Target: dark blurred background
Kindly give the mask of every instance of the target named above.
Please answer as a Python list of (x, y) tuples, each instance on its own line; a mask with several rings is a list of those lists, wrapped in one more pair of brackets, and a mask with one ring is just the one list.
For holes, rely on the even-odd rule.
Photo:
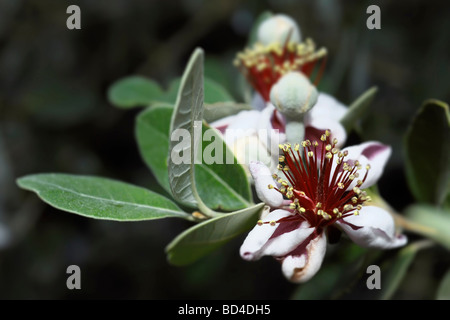
[[(221, 1), (193, 0), (171, 1), (118, 0), (110, 1), (0, 0), (0, 299), (288, 299), (298, 287), (283, 278), (278, 263), (269, 258), (253, 263), (240, 260), (238, 250), (245, 234), (190, 267), (172, 267), (167, 262), (163, 248), (180, 232), (189, 226), (188, 222), (172, 219), (148, 222), (122, 223), (91, 220), (59, 211), (44, 204), (34, 194), (17, 189), (15, 179), (26, 174), (42, 172), (60, 172), (105, 176), (158, 190), (156, 183), (140, 157), (134, 138), (134, 120), (139, 110), (117, 110), (108, 102), (106, 93), (109, 86), (122, 77), (138, 74), (155, 79), (165, 87), (171, 79), (180, 76), (190, 53), (197, 46), (204, 48), (206, 54), (205, 73), (227, 87), (238, 102), (243, 100), (236, 78), (241, 77), (232, 64), (235, 53), (245, 47), (249, 30), (258, 15), (267, 10), (290, 15), (299, 23), (304, 37), (312, 37), (318, 45), (328, 47), (329, 55), (325, 74), (319, 88), (348, 105), (371, 86), (378, 86), (379, 90), (368, 116), (361, 127), (363, 139), (375, 139), (393, 145), (393, 155), (380, 184), (381, 195), (399, 212), (413, 202), (404, 177), (402, 140), (410, 120), (425, 99), (434, 98), (450, 102), (450, 6), (447, 1), (349, 1), (325, 0)], [(401, 299), (432, 299), (439, 279), (450, 265), (447, 251), (436, 247), (419, 253), (395, 297)], [(82, 273), (82, 290), (69, 291), (66, 287), (66, 267), (72, 264), (80, 266)], [(81, 7), (81, 30), (68, 30), (66, 9), (72, 3)], [(366, 9), (372, 3), (381, 7), (381, 30), (368, 30)], [(349, 141), (360, 139), (352, 136)]]

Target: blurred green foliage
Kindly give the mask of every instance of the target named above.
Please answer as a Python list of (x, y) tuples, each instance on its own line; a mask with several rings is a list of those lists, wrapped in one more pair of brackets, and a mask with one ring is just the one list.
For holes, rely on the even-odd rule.
[[(360, 125), (362, 138), (378, 140), (393, 146), (393, 155), (379, 184), (380, 193), (396, 210), (401, 211), (414, 201), (406, 182), (402, 141), (409, 124), (425, 99), (433, 98), (450, 102), (450, 5), (445, 1), (378, 1), (382, 14), (381, 30), (367, 30), (366, 23), (368, 1), (309, 0), (305, 1), (213, 0), (148, 1), (140, 0), (94, 1), (4, 0), (0, 4), (0, 298), (82, 299), (97, 298), (179, 299), (183, 298), (256, 299), (317, 298), (320, 294), (287, 282), (281, 274), (278, 263), (268, 258), (256, 263), (245, 262), (239, 257), (238, 250), (244, 235), (189, 267), (172, 267), (167, 262), (164, 247), (178, 234), (192, 224), (185, 221), (164, 220), (139, 223), (121, 223), (90, 220), (58, 211), (38, 201), (35, 195), (18, 189), (14, 182), (16, 177), (38, 172), (60, 172), (106, 176), (157, 190), (161, 190), (141, 159), (134, 136), (136, 110), (120, 110), (112, 107), (108, 99), (108, 88), (118, 80), (131, 75), (140, 75), (156, 80), (167, 91), (172, 80), (180, 76), (189, 55), (199, 45), (206, 53), (205, 76), (228, 88), (237, 102), (245, 100), (241, 92), (242, 79), (232, 64), (233, 56), (246, 45), (251, 26), (260, 13), (267, 10), (291, 15), (300, 25), (304, 36), (312, 37), (318, 45), (327, 47), (329, 53), (327, 67), (319, 87), (347, 105), (372, 86), (379, 87), (368, 116)], [(448, 285), (440, 284), (450, 267), (450, 255), (441, 245), (414, 252), (415, 258), (392, 299), (434, 299), (438, 290), (445, 297)], [(331, 293), (327, 298), (374, 298), (367, 294), (365, 268), (368, 259), (381, 265), (394, 254), (390, 251), (364, 255), (343, 239), (344, 245), (330, 251), (317, 278), (323, 276), (317, 285), (326, 288), (327, 284), (338, 281), (335, 276), (341, 265), (349, 265), (348, 270), (359, 275), (357, 283), (341, 283), (341, 293)], [(72, 264), (80, 265), (82, 272), (82, 291), (69, 291), (66, 287), (66, 267)], [(82, 30), (66, 29), (66, 9), (69, 4), (79, 4), (82, 14)], [(352, 295), (345, 295), (349, 286), (354, 289)], [(349, 145), (360, 138), (351, 135)]]

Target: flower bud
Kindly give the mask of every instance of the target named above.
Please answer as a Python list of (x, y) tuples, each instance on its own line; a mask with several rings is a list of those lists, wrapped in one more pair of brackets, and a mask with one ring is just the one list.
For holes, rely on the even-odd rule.
[(281, 14), (277, 14), (267, 19), (260, 24), (257, 35), (258, 39), (263, 45), (267, 45), (276, 42), (283, 44), (289, 35), (289, 41), (298, 43), (301, 42), (301, 35), (300, 30), (297, 24), (293, 19), (286, 15)]
[(290, 72), (281, 77), (280, 79), (272, 88), (270, 92), (270, 98), (273, 105), (284, 115), (289, 118), (297, 118), (309, 110), (316, 104), (318, 97), (318, 92), (314, 85), (312, 85), (306, 76), (299, 72)]

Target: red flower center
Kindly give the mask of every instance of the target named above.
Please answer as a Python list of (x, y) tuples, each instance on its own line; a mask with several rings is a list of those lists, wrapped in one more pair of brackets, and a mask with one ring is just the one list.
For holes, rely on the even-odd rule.
[[(292, 71), (299, 71), (310, 77), (318, 60), (326, 56), (326, 49), (322, 48), (316, 52), (314, 43), (311, 39), (307, 39), (304, 43), (287, 42), (283, 45), (279, 43), (273, 43), (267, 46), (257, 43), (250, 49), (248, 48), (243, 51), (238, 53), (234, 63), (244, 75), (255, 90), (262, 96), (265, 101), (270, 101), (270, 91), (273, 85), (286, 73)], [(325, 58), (316, 77), (314, 84), (317, 85), (319, 81), (325, 65)]]
[[(292, 221), (307, 221), (310, 225), (320, 229), (332, 224), (338, 220), (353, 214), (357, 215), (365, 202), (370, 200), (366, 193), (359, 188), (366, 179), (370, 167), (366, 166), (367, 170), (363, 178), (359, 180), (359, 172), (361, 165), (358, 161), (346, 160), (347, 152), (336, 149), (337, 139), (331, 141), (328, 129), (321, 137), (320, 142), (307, 140), (293, 146), (289, 144), (279, 145), (284, 155), (280, 156), (278, 169), (282, 171), (286, 179), (273, 175), (279, 184), (278, 188), (269, 184), (269, 188), (274, 188), (291, 201), (290, 208), (295, 214), (281, 219), (275, 222)], [(271, 225), (274, 225), (275, 221), (270, 221)], [(349, 189), (353, 182), (354, 187)]]

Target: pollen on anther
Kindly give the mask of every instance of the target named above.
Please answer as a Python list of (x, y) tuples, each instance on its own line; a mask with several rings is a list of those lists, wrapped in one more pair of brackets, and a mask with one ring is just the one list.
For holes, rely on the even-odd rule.
[(268, 189), (274, 189), (274, 186), (271, 184), (269, 184), (268, 187)]
[(263, 225), (263, 221), (262, 220), (258, 220), (257, 223), (258, 226), (262, 226)]
[(343, 211), (349, 211), (354, 209), (352, 205), (350, 204), (346, 204), (343, 209), (345, 210)]
[(271, 220), (269, 224), (272, 226), (275, 226), (276, 225), (276, 221), (272, 220), (272, 222)]

